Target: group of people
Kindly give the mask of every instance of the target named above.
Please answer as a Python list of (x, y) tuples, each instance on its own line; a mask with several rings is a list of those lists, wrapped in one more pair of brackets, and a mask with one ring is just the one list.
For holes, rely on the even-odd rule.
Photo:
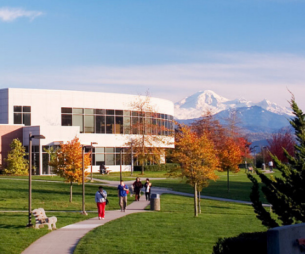
[[(98, 215), (99, 220), (104, 219), (105, 217), (105, 208), (107, 200), (107, 193), (103, 188), (102, 186), (99, 186), (99, 190), (96, 192), (95, 197), (95, 202), (97, 203)], [(151, 192), (151, 188), (152, 184), (150, 182), (148, 178), (147, 178), (145, 184), (144, 182), (144, 186), (138, 177), (137, 177), (135, 182), (132, 184), (133, 190), (135, 194), (135, 201), (140, 201), (140, 193), (142, 188), (144, 187), (146, 200), (150, 200)], [(123, 180), (121, 180), (120, 183), (117, 188), (118, 189), (119, 205), (121, 209), (121, 213), (126, 211), (127, 201), (127, 197), (129, 190), (128, 186), (125, 184)]]

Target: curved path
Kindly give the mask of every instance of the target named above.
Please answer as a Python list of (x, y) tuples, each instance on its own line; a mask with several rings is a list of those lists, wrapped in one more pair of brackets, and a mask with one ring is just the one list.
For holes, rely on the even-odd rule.
[(149, 205), (149, 201), (145, 201), (143, 198), (138, 202), (134, 202), (127, 206), (126, 212), (121, 212), (120, 210), (110, 211), (106, 211), (105, 220), (98, 220), (97, 217), (66, 226), (62, 228), (55, 230), (48, 234), (40, 238), (30, 245), (27, 249), (22, 252), (22, 254), (71, 254), (74, 250), (80, 239), (87, 233), (93, 229), (106, 223), (112, 220), (114, 220), (133, 213), (146, 212), (145, 207)]
[[(121, 212), (120, 210), (106, 211), (105, 220), (100, 220), (96, 217), (73, 224), (64, 227), (56, 230), (40, 238), (29, 246), (27, 249), (22, 252), (22, 254), (68, 254), (72, 254), (79, 241), (86, 234), (93, 229), (102, 225), (112, 220), (120, 218), (129, 214), (143, 212), (148, 212), (148, 210), (143, 210), (149, 205), (149, 201), (145, 201), (143, 196), (139, 202), (134, 202), (127, 206), (126, 212)], [(174, 191), (165, 188), (153, 187), (153, 193), (157, 194), (161, 194), (165, 193), (193, 197), (194, 195), (192, 194)], [(251, 205), (251, 202), (242, 201), (229, 199), (206, 196), (201, 196), (201, 198), (229, 202)], [(101, 184), (105, 186), (117, 187), (120, 181), (108, 181), (97, 179), (93, 180), (97, 182), (102, 182)], [(132, 181), (124, 181), (128, 185), (132, 184), (134, 180)], [(271, 206), (269, 205), (264, 205), (265, 206)]]

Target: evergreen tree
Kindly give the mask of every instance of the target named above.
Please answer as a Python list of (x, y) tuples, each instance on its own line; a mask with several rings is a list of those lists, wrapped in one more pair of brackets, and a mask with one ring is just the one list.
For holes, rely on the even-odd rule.
[(10, 145), (11, 149), (6, 159), (5, 160), (7, 166), (4, 172), (7, 174), (24, 175), (28, 174), (29, 164), (28, 160), (24, 158), (27, 154), (25, 151), (25, 147), (23, 147), (21, 141), (18, 139), (14, 139)]
[(267, 176), (257, 169), (257, 173), (263, 184), (262, 190), (268, 201), (272, 206), (273, 212), (277, 215), (279, 223), (272, 219), (271, 215), (263, 206), (260, 200), (257, 180), (248, 173), (248, 178), (253, 182), (252, 192), (250, 197), (258, 219), (262, 220), (262, 224), (270, 228), (282, 225), (288, 225), (301, 222), (305, 222), (305, 142), (305, 116), (295, 101), (295, 97), (292, 97), (290, 104), (295, 116), (290, 122), (295, 131), (297, 142), (295, 146), (295, 157), (291, 156), (283, 147), (283, 151), (288, 160), (288, 164), (284, 164), (275, 156), (271, 154), (270, 155), (274, 161), (276, 166), (281, 173), (281, 177)]

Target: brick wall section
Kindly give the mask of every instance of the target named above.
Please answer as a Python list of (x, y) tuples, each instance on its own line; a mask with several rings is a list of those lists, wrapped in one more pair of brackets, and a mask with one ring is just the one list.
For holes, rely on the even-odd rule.
[(4, 158), (6, 158), (8, 153), (10, 150), (10, 145), (13, 139), (18, 138), (22, 143), (23, 137), (23, 128), (22, 126), (10, 125), (0, 125), (0, 164), (2, 167), (0, 166), (0, 170), (4, 168), (5, 167), (4, 162)]

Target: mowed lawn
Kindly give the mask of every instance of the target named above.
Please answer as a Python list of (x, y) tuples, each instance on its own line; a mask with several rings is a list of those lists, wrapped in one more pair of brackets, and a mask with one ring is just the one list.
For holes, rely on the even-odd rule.
[[(33, 242), (50, 231), (46, 227), (38, 230), (24, 227), (28, 224), (28, 212), (11, 212), (5, 213), (1, 211), (20, 211), (28, 209), (28, 182), (21, 180), (0, 179), (0, 249), (0, 253), (10, 254), (11, 253), (20, 253)], [(39, 182), (33, 181), (32, 204), (32, 209), (43, 207), (48, 217), (55, 216), (58, 218), (57, 227), (58, 228), (97, 216), (97, 212), (89, 213), (87, 217), (80, 214), (82, 207), (82, 186), (75, 184), (73, 187), (73, 202), (69, 203), (69, 184), (61, 182)], [(98, 189), (98, 185), (86, 185), (86, 211), (96, 211), (96, 204), (94, 199), (95, 193)], [(108, 197), (110, 202), (106, 209), (109, 210), (119, 209), (116, 189), (107, 187)], [(60, 211), (71, 211), (69, 212), (58, 212)], [(32, 224), (35, 221), (33, 217)]]
[(165, 194), (161, 196), (161, 211), (129, 215), (116, 221), (112, 221), (88, 233), (79, 243), (74, 253), (80, 254), (83, 253), (89, 254), (102, 253), (118, 253), (122, 254), (127, 253), (133, 254), (138, 253), (190, 253), (211, 254), (214, 245), (219, 237), (228, 237), (235, 236), (243, 232), (252, 232), (265, 231), (266, 229), (256, 217), (251, 206), (231, 203), (207, 200), (202, 200), (202, 212), (197, 219), (193, 217), (193, 198)]
[[(215, 197), (219, 197), (237, 200), (250, 201), (250, 194), (253, 183), (247, 178), (247, 176), (243, 169), (239, 173), (230, 173), (229, 179), (230, 187), (229, 193), (227, 186), (227, 172), (217, 172), (219, 179), (215, 181), (211, 181), (208, 187), (203, 189), (201, 193), (203, 195)], [(165, 180), (155, 180), (151, 179), (153, 186), (168, 188), (177, 191), (189, 193), (193, 193), (193, 189), (190, 185), (186, 184), (186, 181), (181, 179), (175, 179), (169, 178)], [(278, 171), (271, 174), (275, 176), (280, 177), (280, 173)], [(262, 201), (266, 203), (268, 202), (265, 199), (262, 194)], [(260, 184), (260, 181), (258, 176), (254, 174), (254, 175), (258, 180)]]
[[(82, 208), (82, 185), (73, 184), (73, 202), (69, 203), (70, 187), (69, 183), (59, 182), (48, 182), (32, 181), (32, 209), (43, 207), (45, 210), (60, 211), (80, 211)], [(28, 210), (28, 182), (22, 180), (0, 179), (0, 210)], [(98, 189), (98, 184), (93, 185), (91, 184), (86, 184), (85, 192), (86, 210), (96, 210), (95, 194)], [(108, 194), (108, 198), (110, 202), (108, 209), (119, 209), (117, 198), (117, 190), (114, 188), (105, 187)]]

